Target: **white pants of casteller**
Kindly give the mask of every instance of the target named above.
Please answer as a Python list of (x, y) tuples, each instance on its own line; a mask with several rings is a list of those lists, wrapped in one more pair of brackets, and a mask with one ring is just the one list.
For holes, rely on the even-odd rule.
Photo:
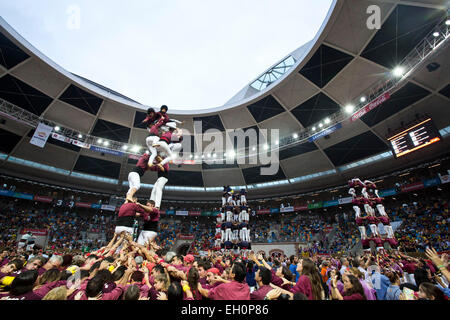
[(221, 228), (216, 228), (216, 234), (220, 233), (221, 232)]
[(226, 205), (226, 201), (227, 201), (226, 197), (222, 197), (222, 207)]
[(245, 233), (246, 237), (246, 242), (250, 242), (249, 243), (251, 242), (250, 233), (250, 229), (247, 229)]
[(239, 221), (239, 214), (234, 214), (234, 221), (237, 222)]
[(156, 232), (152, 231), (148, 231), (142, 230), (138, 238), (138, 244), (144, 245), (147, 243), (152, 241), (156, 238), (157, 234)]
[(233, 213), (231, 211), (227, 211), (226, 214), (226, 221), (228, 222), (232, 222), (233, 217)]
[(158, 142), (160, 138), (157, 136), (148, 136), (146, 139), (146, 144), (151, 154), (149, 160), (148, 164), (153, 164), (153, 162), (155, 158), (157, 155), (157, 149), (152, 145)]
[(225, 243), (227, 241), (231, 241), (232, 233), (231, 228), (230, 230), (229, 228), (225, 230), (225, 241), (224, 239)]
[(379, 236), (379, 234), (377, 226), (375, 224), (371, 224), (369, 225), (373, 236), (375, 236), (373, 235)]
[(394, 238), (394, 233), (392, 227), (393, 226), (388, 225), (390, 226), (384, 226), (384, 228), (387, 233), (387, 238)]
[(174, 159), (175, 157), (175, 155), (170, 148), (168, 144), (164, 141), (160, 141), (158, 142), (159, 146), (157, 149), (158, 151), (162, 151), (166, 153), (167, 155), (167, 156), (161, 163), (163, 166)]
[(244, 211), (243, 218), (244, 221), (248, 222), (249, 220), (249, 213), (246, 211)]
[(115, 233), (118, 234), (119, 234), (124, 231), (132, 235), (133, 235), (133, 230), (135, 230), (131, 227), (121, 226), (116, 226), (115, 229)]
[(225, 240), (225, 231), (223, 230), (221, 230), (221, 242), (224, 242)]
[(130, 193), (133, 188), (137, 191), (140, 189), (140, 177), (138, 173), (136, 172), (130, 172), (128, 175), (129, 188), (128, 193)]
[(245, 241), (250, 242), (248, 241), (247, 240), (247, 228), (245, 227), (241, 229), (240, 233), (240, 237), (241, 241)]
[(247, 202), (246, 200), (246, 196), (245, 195), (241, 195), (240, 197), (240, 201), (242, 205), (243, 204)]
[(239, 238), (239, 234), (238, 236), (239, 231), (237, 230), (233, 230), (232, 233), (232, 240), (235, 241), (233, 240), (238, 240)]
[(221, 243), (220, 239), (216, 239), (215, 242), (215, 247), (220, 247)]
[(367, 238), (366, 232), (366, 228), (363, 226), (358, 226), (358, 228), (361, 234), (361, 239), (363, 240)]
[(355, 205), (356, 206), (353, 206), (354, 211), (355, 209), (355, 216), (356, 218), (360, 217), (361, 213), (361, 211), (359, 207)]
[(224, 212), (220, 212), (221, 222), (225, 221), (225, 218), (226, 216)]
[(364, 207), (366, 214), (371, 214), (372, 212), (371, 208), (369, 204), (364, 204)]
[(384, 206), (382, 204), (378, 204), (376, 207), (380, 215), (385, 216), (387, 216), (387, 214), (386, 214)]
[(169, 146), (170, 150), (174, 153), (178, 153), (182, 148), (182, 143), (170, 143)]
[(158, 178), (153, 187), (150, 199), (151, 200), (155, 201), (155, 206), (156, 208), (160, 208), (160, 204), (161, 204), (163, 190), (165, 185), (168, 181), (168, 179), (164, 177), (159, 177), (161, 178)]

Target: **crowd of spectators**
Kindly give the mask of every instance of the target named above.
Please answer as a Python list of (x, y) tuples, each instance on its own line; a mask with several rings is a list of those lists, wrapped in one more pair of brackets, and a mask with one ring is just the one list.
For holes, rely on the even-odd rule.
[(207, 300), (440, 300), (448, 300), (450, 293), (449, 285), (450, 277), (448, 255), (440, 255), (433, 249), (429, 249), (419, 258), (395, 250), (388, 252), (381, 251), (377, 253), (366, 252), (356, 257), (344, 255), (320, 255), (313, 253), (309, 257), (280, 255), (269, 257), (251, 252), (245, 257), (233, 253), (209, 251), (207, 256), (196, 257), (185, 252), (164, 251), (155, 241), (142, 245), (135, 242), (128, 233), (115, 234), (107, 245), (84, 254), (41, 251), (35, 250), (27, 252), (20, 249), (4, 248), (0, 253), (0, 300)]

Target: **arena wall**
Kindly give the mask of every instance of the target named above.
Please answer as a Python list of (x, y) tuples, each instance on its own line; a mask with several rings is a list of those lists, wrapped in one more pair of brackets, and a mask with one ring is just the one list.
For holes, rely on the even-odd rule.
[(298, 248), (301, 247), (306, 247), (306, 244), (302, 244), (297, 242), (284, 242), (282, 243), (252, 243), (252, 250), (256, 253), (263, 251), (267, 255), (265, 256), (270, 255), (274, 252), (279, 252), (288, 256), (293, 255), (297, 255), (298, 253)]

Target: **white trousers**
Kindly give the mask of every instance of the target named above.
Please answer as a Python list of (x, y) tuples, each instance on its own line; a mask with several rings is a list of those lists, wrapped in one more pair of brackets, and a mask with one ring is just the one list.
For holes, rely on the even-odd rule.
[(234, 213), (234, 221), (237, 222), (239, 221), (239, 214)]
[(363, 226), (359, 226), (358, 228), (361, 234), (361, 239), (363, 240), (367, 238), (366, 232), (366, 228)]
[(116, 226), (115, 229), (115, 233), (118, 234), (119, 234), (124, 231), (132, 235), (133, 235), (133, 228), (131, 227), (120, 226)]
[(146, 144), (151, 154), (148, 162), (150, 165), (154, 163), (153, 162), (155, 158), (157, 155), (157, 149), (152, 145), (159, 141), (159, 137), (157, 136), (148, 136), (146, 139)]
[(371, 230), (373, 236), (374, 235), (379, 236), (379, 234), (377, 226), (375, 224), (371, 224), (369, 225)]
[(221, 230), (221, 242), (224, 242), (225, 240), (225, 231), (223, 230)]
[(136, 191), (140, 189), (140, 177), (138, 173), (136, 172), (130, 172), (128, 175), (129, 188), (128, 193), (132, 192), (131, 191), (131, 189), (135, 188), (136, 190)]
[(359, 207), (355, 205), (356, 206), (353, 206), (354, 211), (355, 209), (355, 216), (356, 218), (360, 217), (361, 213), (361, 211)]
[(233, 230), (232, 233), (232, 240), (235, 241), (233, 240), (238, 240), (239, 238), (239, 233), (238, 235), (239, 231), (237, 230)]
[(376, 207), (377, 209), (380, 214), (380, 215), (385, 216), (387, 216), (387, 214), (386, 214), (384, 206), (382, 204), (378, 204)]
[(250, 229), (247, 229), (245, 233), (246, 235), (246, 240), (247, 242), (251, 242), (250, 231)]
[(371, 208), (369, 204), (364, 204), (364, 207), (366, 214), (371, 214), (372, 210), (371, 212)]
[(152, 231), (148, 231), (142, 230), (138, 238), (138, 244), (143, 245), (144, 245), (149, 242), (154, 240), (156, 238), (157, 234), (156, 232)]
[(232, 222), (233, 217), (233, 213), (231, 211), (227, 211), (226, 214), (226, 221), (228, 222)]
[(384, 226), (385, 231), (386, 229), (387, 234), (387, 238), (394, 238), (394, 233), (392, 228), (389, 224), (389, 226)]
[(168, 144), (164, 141), (160, 141), (158, 142), (159, 146), (157, 149), (158, 151), (162, 151), (166, 153), (167, 155), (167, 156), (161, 163), (163, 166), (174, 159), (175, 155), (170, 148)]
[(229, 228), (225, 230), (225, 240), (223, 241), (231, 241), (232, 235), (232, 233), (231, 228), (230, 230)]
[(241, 195), (240, 197), (240, 201), (242, 205), (243, 204), (247, 202), (246, 200), (246, 196), (245, 195)]
[(227, 201), (226, 197), (222, 197), (222, 206), (225, 206), (226, 204), (226, 199)]
[(158, 178), (153, 187), (150, 199), (151, 200), (155, 201), (155, 206), (156, 208), (160, 208), (160, 204), (161, 204), (163, 190), (165, 185), (168, 181), (168, 179), (164, 177), (159, 177), (161, 178)]
[(175, 153), (178, 153), (182, 148), (182, 143), (170, 143), (169, 146), (170, 150)]

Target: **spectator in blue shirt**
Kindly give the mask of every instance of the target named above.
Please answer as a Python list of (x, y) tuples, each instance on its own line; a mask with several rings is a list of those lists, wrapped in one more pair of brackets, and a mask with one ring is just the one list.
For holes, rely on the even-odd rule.
[(291, 273), (295, 275), (295, 282), (297, 283), (299, 276), (300, 276), (298, 272), (297, 271), (298, 257), (293, 255), (291, 255), (290, 258), (290, 264), (289, 269), (291, 272)]

